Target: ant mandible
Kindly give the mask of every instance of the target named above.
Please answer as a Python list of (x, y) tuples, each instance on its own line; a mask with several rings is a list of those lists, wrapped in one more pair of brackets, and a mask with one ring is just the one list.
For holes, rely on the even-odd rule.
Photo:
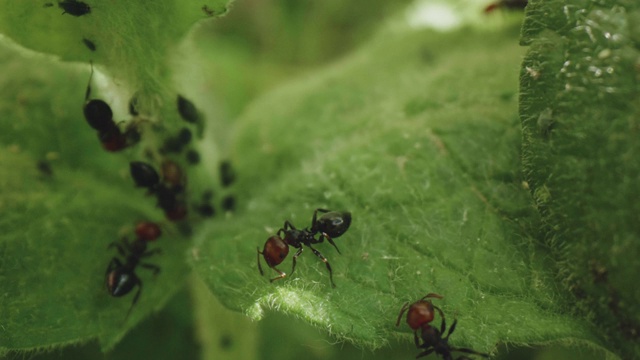
[[(287, 274), (274, 267), (283, 262), (289, 252), (289, 245), (298, 249), (294, 255), (292, 269), (290, 275), (294, 272), (297, 258), (303, 251), (302, 245), (309, 247), (314, 254), (324, 262), (329, 272), (332, 286), (335, 287), (332, 276), (332, 269), (327, 259), (316, 249), (311, 245), (323, 242), (325, 238), (340, 253), (333, 239), (339, 237), (347, 231), (351, 222), (351, 213), (347, 212), (331, 211), (319, 208), (314, 211), (311, 227), (299, 230), (287, 220), (277, 234), (269, 237), (265, 244), (262, 252), (257, 247), (257, 261), (260, 274), (264, 275), (260, 262), (260, 255), (263, 255), (265, 261), (269, 267), (279, 273), (280, 275), (270, 280), (271, 282), (286, 277)], [(317, 216), (318, 212), (324, 213), (319, 219)], [(318, 239), (314, 238), (316, 234), (321, 234)]]
[(137, 302), (142, 289), (142, 282), (135, 272), (136, 267), (139, 266), (152, 270), (155, 276), (160, 272), (160, 268), (155, 265), (141, 262), (141, 259), (148, 257), (161, 252), (160, 249), (156, 249), (147, 251), (147, 243), (155, 240), (161, 236), (161, 231), (159, 226), (153, 222), (146, 222), (137, 223), (135, 231), (138, 239), (130, 243), (126, 237), (122, 239), (120, 243), (116, 242), (111, 243), (108, 248), (116, 247), (120, 255), (124, 258), (124, 262), (117, 257), (113, 257), (107, 268), (105, 275), (106, 288), (113, 297), (121, 297), (129, 293), (137, 286), (138, 288), (131, 305), (127, 314), (126, 319)]
[[(457, 324), (457, 318), (453, 323), (444, 337), (443, 336), (446, 330), (446, 323), (444, 314), (440, 308), (432, 304), (429, 298), (443, 299), (443, 296), (434, 293), (430, 293), (425, 296), (413, 304), (405, 303), (402, 307), (396, 322), (396, 326), (399, 326), (403, 313), (408, 310), (406, 320), (407, 324), (414, 330), (414, 342), (417, 348), (421, 348), (425, 350), (418, 354), (416, 358), (424, 357), (434, 352), (442, 356), (444, 360), (453, 360), (452, 352), (461, 352), (489, 358), (488, 354), (478, 352), (472, 349), (451, 347), (448, 343), (449, 336), (453, 333)], [(439, 330), (429, 324), (434, 320), (434, 309), (438, 311), (442, 320)], [(456, 358), (458, 360), (470, 360), (468, 356), (462, 355)], [(417, 332), (420, 328), (421, 333), (419, 338)], [(419, 343), (422, 339), (422, 344)]]

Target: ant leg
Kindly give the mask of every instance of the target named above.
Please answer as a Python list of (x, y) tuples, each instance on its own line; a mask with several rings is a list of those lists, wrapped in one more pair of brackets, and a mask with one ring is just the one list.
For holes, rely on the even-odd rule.
[(327, 239), (327, 240), (330, 244), (334, 246), (334, 247), (340, 255), (341, 254), (340, 250), (338, 248), (331, 237), (325, 233), (322, 233), (320, 237), (318, 242), (322, 242), (322, 238)]
[(301, 246), (296, 252), (293, 257), (292, 269), (290, 275), (292, 275), (295, 269), (297, 257), (303, 252), (303, 248)]
[(457, 324), (457, 319), (454, 319), (454, 321), (450, 328), (449, 329), (446, 336), (445, 335), (444, 339), (448, 339), (448, 338), (455, 329), (455, 328)]
[(126, 253), (123, 248), (121, 244), (117, 242), (113, 242), (109, 244), (107, 248), (108, 249), (115, 247), (116, 247), (118, 251), (121, 256), (126, 257)]
[(142, 283), (138, 277), (134, 275), (134, 282), (135, 280), (134, 286), (138, 286), (138, 290), (132, 301), (132, 303), (127, 314), (125, 318), (125, 322), (127, 320), (134, 306), (137, 302), (141, 292), (142, 288)]
[(422, 357), (428, 356), (430, 354), (434, 352), (432, 351), (436, 350), (432, 348), (432, 349), (424, 351), (420, 353), (416, 356), (416, 359)]
[(264, 273), (263, 270), (261, 266), (260, 259), (260, 255), (263, 254), (259, 249), (259, 247), (257, 247), (257, 260), (258, 268), (260, 272), (260, 273), (263, 277)]
[[(434, 305), (432, 305), (434, 309), (436, 309), (439, 313), (442, 319), (440, 329), (440, 333), (443, 335), (446, 329), (446, 322), (444, 314), (442, 310), (438, 307)], [(454, 323), (448, 334), (445, 338), (446, 339), (451, 332), (452, 332), (455, 327), (456, 320)]]
[(290, 222), (290, 221), (286, 220), (283, 227), (286, 231), (288, 229), (292, 230), (296, 230), (295, 226)]
[(320, 258), (325, 264), (328, 270), (330, 275), (330, 280), (333, 288), (334, 287), (335, 288), (336, 287), (332, 277), (332, 270), (330, 265), (327, 259), (316, 249), (309, 245), (307, 245), (313, 252), (316, 256)]
[(281, 234), (282, 232), (286, 237), (286, 232), (289, 230), (296, 230), (295, 226), (290, 222), (287, 219), (284, 223), (283, 227), (279, 229), (277, 233), (276, 233), (279, 237), (284, 238)]
[(417, 330), (414, 330), (414, 342), (416, 347), (419, 348), (420, 348), (420, 343), (419, 338), (417, 334)]
[(317, 214), (318, 212), (325, 213), (330, 212), (330, 210), (319, 208), (317, 208), (314, 212), (312, 219), (311, 228), (312, 229), (316, 229), (317, 218)]
[(396, 326), (399, 326), (402, 316), (406, 310), (407, 310), (409, 306), (409, 302), (406, 302), (402, 307), (397, 319)]
[(277, 281), (275, 280), (284, 279), (282, 278), (286, 277), (286, 273), (285, 273), (274, 267), (271, 268), (273, 269), (279, 273), (280, 275), (277, 277), (270, 279), (270, 282)]
[(139, 263), (139, 265), (147, 269), (152, 270), (154, 275), (156, 275), (160, 272), (161, 268), (156, 265), (145, 263)]
[[(462, 352), (480, 356), (487, 358), (489, 357), (489, 354), (483, 353), (478, 352), (474, 350), (466, 348), (455, 348), (451, 347), (450, 350), (453, 351)], [(471, 359), (468, 357), (463, 355), (463, 356), (458, 357), (457, 360), (466, 359)]]

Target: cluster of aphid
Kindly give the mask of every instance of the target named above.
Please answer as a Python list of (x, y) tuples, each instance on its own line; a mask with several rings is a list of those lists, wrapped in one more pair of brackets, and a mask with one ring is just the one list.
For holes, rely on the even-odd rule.
[[(185, 219), (188, 213), (187, 188), (187, 177), (178, 162), (170, 159), (169, 156), (184, 156), (186, 162), (193, 165), (199, 163), (199, 154), (189, 146), (192, 139), (191, 130), (187, 127), (183, 127), (173, 136), (167, 136), (158, 151), (161, 158), (159, 172), (150, 163), (139, 161), (130, 161), (130, 173), (135, 185), (146, 189), (149, 194), (154, 196), (158, 207), (162, 209), (169, 221), (177, 222)], [(161, 270), (157, 266), (141, 262), (143, 258), (159, 253), (160, 249), (147, 251), (147, 243), (156, 240), (162, 233), (157, 224), (145, 220), (136, 226), (136, 239), (131, 242), (125, 238), (119, 242), (113, 243), (108, 247), (116, 247), (122, 259), (114, 257), (107, 268), (105, 279), (108, 291), (112, 296), (119, 297), (130, 293), (134, 288), (138, 287), (129, 312), (137, 302), (142, 288), (142, 282), (135, 272), (138, 266), (150, 269), (156, 274)], [(93, 76), (93, 66), (91, 66), (91, 75), (87, 86), (83, 108), (84, 118), (91, 128), (97, 131), (98, 138), (103, 148), (110, 152), (117, 152), (136, 144), (141, 140), (140, 121), (133, 120), (124, 128), (114, 121), (111, 106), (101, 99), (91, 99), (91, 80)], [(179, 95), (177, 99), (178, 113), (183, 120), (196, 126), (201, 134), (204, 125), (198, 111), (190, 101)], [(203, 217), (211, 217), (216, 213), (212, 203), (213, 191), (204, 191), (199, 202), (192, 207)], [(226, 188), (235, 181), (235, 174), (229, 161), (222, 161), (220, 165), (221, 185)], [(222, 199), (222, 206), (227, 211), (234, 210), (235, 198), (229, 193)], [(42, 173), (51, 175), (52, 171), (47, 163), (37, 164)], [(134, 97), (129, 105), (129, 113), (134, 117), (138, 116)], [(64, 9), (68, 12), (74, 10)]]
[(130, 163), (130, 173), (136, 185), (147, 189), (149, 193), (155, 195), (157, 199), (157, 205), (164, 211), (167, 218), (172, 221), (178, 221), (184, 219), (187, 213), (185, 194), (186, 179), (178, 164), (170, 160), (166, 160), (161, 164), (162, 179), (154, 168), (149, 164), (137, 161)]

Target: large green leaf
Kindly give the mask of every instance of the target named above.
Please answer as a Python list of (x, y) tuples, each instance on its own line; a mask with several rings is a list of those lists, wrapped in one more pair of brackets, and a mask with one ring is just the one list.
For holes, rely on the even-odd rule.
[(637, 257), (640, 252), (640, 223), (639, 218), (640, 172), (638, 132), (640, 128), (640, 86), (638, 73), (640, 62), (640, 4), (636, 1), (607, 1), (576, 1), (569, 4), (563, 1), (535, 1), (530, 4), (523, 32), (523, 42), (531, 45), (525, 60), (521, 80), (521, 115), (523, 127), (523, 160), (527, 181), (546, 225), (545, 238), (561, 268), (560, 277), (577, 298), (584, 313), (607, 333), (612, 345), (626, 358), (640, 356), (640, 290), (635, 284), (640, 267)]
[[(303, 78), (258, 100), (239, 121), (233, 156), (239, 179), (233, 190), (240, 195), (238, 212), (223, 221), (213, 222), (197, 233), (191, 259), (198, 273), (224, 304), (257, 319), (267, 310), (276, 310), (297, 316), (341, 338), (376, 349), (400, 332), (409, 333), (409, 328), (393, 326), (401, 305), (434, 291), (445, 296), (440, 303), (451, 322), (456, 317), (459, 325), (450, 342), (490, 353), (498, 342), (528, 344), (555, 341), (603, 344), (596, 328), (573, 315), (569, 296), (558, 288), (555, 265), (532, 237), (538, 236), (539, 218), (520, 176), (520, 133), (516, 107), (517, 72), (522, 52), (513, 33), (465, 29), (448, 35), (425, 31), (385, 33), (347, 59), (315, 75)], [(325, 266), (308, 249), (300, 256), (294, 276), (270, 284), (268, 278), (277, 275), (269, 269), (262, 278), (256, 266), (256, 249), (288, 219), (299, 227), (309, 226), (315, 207), (352, 211), (354, 220), (348, 232), (337, 240), (342, 256), (327, 244), (316, 245), (332, 265), (337, 288), (331, 288)], [(288, 259), (278, 268), (289, 273), (292, 260)]]
[(163, 223), (164, 235), (158, 240), (165, 254), (150, 258), (149, 262), (158, 264), (163, 271), (155, 278), (144, 269), (137, 272), (145, 284), (141, 299), (125, 321), (134, 293), (121, 299), (111, 298), (105, 288), (105, 270), (111, 258), (117, 254), (116, 249), (107, 250), (108, 245), (124, 236), (133, 237), (133, 226), (140, 220), (164, 221), (164, 214), (155, 207), (155, 199), (134, 186), (128, 175), (128, 161), (141, 159), (135, 150), (126, 150), (119, 154), (108, 153), (102, 149), (95, 132), (86, 123), (82, 114), (82, 107), (89, 71), (79, 72), (75, 66), (55, 64), (41, 57), (24, 57), (2, 46), (0, 58), (4, 70), (0, 83), (3, 94), (0, 100), (0, 164), (4, 170), (0, 179), (0, 207), (2, 211), (2, 235), (0, 239), (0, 282), (2, 289), (0, 300), (0, 352), (9, 349), (39, 349), (61, 344), (76, 343), (98, 338), (104, 348), (110, 348), (134, 325), (153, 310), (161, 308), (166, 301), (181, 285), (189, 271), (183, 255), (189, 245), (175, 226)]
[[(227, 11), (227, 0), (196, 1), (192, 0), (184, 1), (169, 0), (149, 2), (113, 1), (98, 0), (81, 2), (90, 5), (90, 12), (79, 17), (64, 12), (62, 4), (75, 3), (76, 0), (54, 0), (22, 1), (1, 0), (0, 5), (0, 32), (4, 34), (23, 47), (43, 53), (53, 54), (63, 60), (89, 62), (106, 65), (121, 86), (132, 92), (139, 92), (143, 100), (160, 92), (168, 91), (167, 76), (169, 63), (167, 59), (177, 50), (177, 44), (195, 22), (213, 15), (221, 15)], [(86, 39), (95, 45), (95, 51), (91, 50), (85, 43)]]

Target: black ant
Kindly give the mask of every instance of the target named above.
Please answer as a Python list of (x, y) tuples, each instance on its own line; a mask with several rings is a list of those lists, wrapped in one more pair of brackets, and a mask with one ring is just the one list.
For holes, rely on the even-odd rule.
[(186, 180), (182, 171), (175, 162), (167, 160), (163, 162), (161, 167), (162, 173), (162, 181), (156, 170), (150, 165), (146, 163), (137, 161), (130, 163), (130, 172), (133, 179), (137, 186), (147, 188), (151, 194), (155, 194), (158, 201), (158, 206), (163, 209), (167, 218), (173, 221), (182, 220), (188, 212), (183, 200)]
[(130, 243), (127, 238), (123, 238), (120, 243), (116, 242), (111, 243), (108, 248), (116, 247), (120, 255), (124, 258), (124, 262), (117, 257), (113, 257), (107, 268), (105, 275), (106, 288), (113, 297), (120, 297), (130, 293), (136, 285), (138, 289), (127, 314), (127, 319), (134, 306), (137, 302), (142, 289), (142, 282), (135, 272), (137, 265), (152, 270), (155, 276), (161, 271), (158, 266), (146, 263), (142, 263), (141, 259), (160, 253), (160, 249), (147, 251), (147, 243), (158, 239), (161, 235), (160, 227), (156, 224), (151, 222), (141, 222), (136, 225), (135, 231), (138, 239)]
[[(399, 326), (403, 313), (408, 310), (406, 320), (407, 324), (414, 330), (414, 340), (416, 347), (424, 349), (424, 351), (418, 354), (416, 358), (424, 357), (434, 352), (439, 355), (445, 360), (453, 360), (452, 352), (461, 352), (489, 358), (488, 354), (478, 352), (472, 349), (451, 347), (448, 343), (449, 336), (454, 332), (457, 322), (455, 319), (444, 338), (443, 335), (446, 330), (446, 323), (444, 314), (440, 308), (432, 304), (429, 298), (443, 299), (443, 296), (433, 293), (429, 293), (418, 301), (410, 305), (407, 302), (403, 305), (397, 319), (396, 326)], [(434, 309), (438, 311), (442, 320), (439, 330), (430, 324), (434, 318)], [(462, 355), (455, 360), (472, 360), (468, 356)], [(417, 332), (420, 328), (421, 333), (419, 338)], [(422, 344), (419, 343), (421, 338)]]
[(521, 10), (525, 8), (528, 4), (528, 0), (497, 0), (497, 1), (486, 6), (484, 10), (485, 14), (488, 14), (500, 8), (511, 10)]
[[(285, 221), (283, 228), (279, 229), (276, 235), (269, 237), (265, 244), (262, 252), (257, 247), (257, 260), (260, 273), (264, 275), (260, 262), (260, 255), (262, 254), (267, 265), (281, 275), (270, 280), (271, 282), (286, 277), (286, 274), (274, 267), (280, 264), (287, 257), (290, 245), (298, 249), (294, 255), (292, 269), (290, 275), (294, 272), (297, 258), (303, 251), (302, 245), (309, 247), (314, 254), (324, 262), (329, 272), (332, 286), (335, 287), (332, 276), (332, 269), (327, 259), (316, 249), (311, 245), (321, 243), (325, 239), (340, 252), (333, 240), (346, 232), (350, 226), (351, 220), (351, 212), (343, 212), (331, 211), (323, 209), (316, 209), (313, 215), (311, 227), (300, 230), (296, 229), (289, 221)], [(319, 218), (316, 217), (318, 212), (325, 213)], [(320, 237), (316, 240), (315, 236), (319, 233)]]
[(83, 109), (84, 116), (88, 124), (98, 132), (98, 137), (104, 149), (108, 151), (115, 152), (119, 151), (131, 145), (139, 140), (140, 136), (138, 129), (134, 126), (128, 127), (124, 134), (113, 119), (113, 113), (110, 107), (105, 101), (98, 99), (89, 99), (91, 92), (91, 81), (93, 74), (93, 66), (91, 63), (91, 72), (85, 95), (85, 103)]

